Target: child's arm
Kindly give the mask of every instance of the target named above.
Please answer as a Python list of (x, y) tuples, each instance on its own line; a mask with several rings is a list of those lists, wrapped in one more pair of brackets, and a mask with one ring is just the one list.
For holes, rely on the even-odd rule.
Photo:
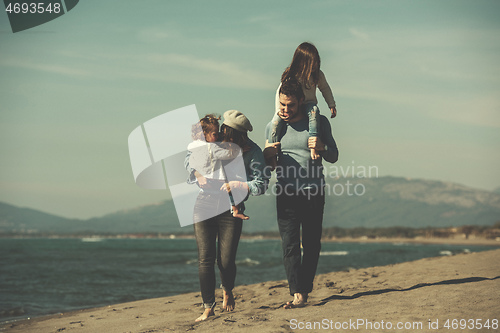
[(271, 129), (270, 136), (269, 138), (270, 142), (277, 142), (279, 138), (278, 138), (282, 129), (284, 125), (284, 121), (280, 118), (278, 114), (280, 111), (279, 93), (281, 86), (281, 82), (276, 92), (275, 101), (275, 110), (271, 123)]
[(241, 150), (239, 146), (233, 143), (227, 142), (223, 142), (219, 143), (209, 143), (212, 155), (212, 157), (216, 160), (229, 160), (233, 159), (237, 157)]
[(322, 94), (327, 104), (331, 111), (331, 116), (333, 119), (336, 115), (336, 104), (330, 87), (323, 72), (320, 70), (319, 74), (318, 87)]
[(281, 82), (276, 92), (275, 99), (275, 115), (277, 115), (280, 110), (279, 93), (281, 86)]

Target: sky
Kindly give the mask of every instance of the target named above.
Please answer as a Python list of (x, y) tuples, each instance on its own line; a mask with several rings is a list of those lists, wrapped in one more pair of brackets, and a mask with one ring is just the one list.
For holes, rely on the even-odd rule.
[[(282, 72), (289, 65), (295, 48), (304, 41), (315, 43), (321, 56), (321, 66), (336, 98), (338, 117), (330, 120), (340, 154), (338, 167), (376, 167), (377, 176), (393, 176), (454, 182), (479, 189), (492, 190), (500, 186), (500, 19), (500, 2), (451, 0), (435, 1), (232, 1), (84, 0), (68, 13), (52, 21), (28, 30), (12, 33), (6, 12), (0, 14), (0, 201), (71, 218), (88, 218), (162, 201), (170, 197), (169, 191), (142, 189), (134, 183), (126, 139), (132, 131), (146, 121), (169, 111), (195, 104), (200, 115), (236, 109), (248, 116), (254, 128), (249, 137), (263, 147), (265, 127), (272, 117), (275, 92)], [(318, 91), (319, 111), (328, 115), (327, 105)]]

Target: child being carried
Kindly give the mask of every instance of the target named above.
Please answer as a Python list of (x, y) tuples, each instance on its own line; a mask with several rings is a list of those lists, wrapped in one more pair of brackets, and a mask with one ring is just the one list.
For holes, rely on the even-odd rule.
[(190, 167), (194, 169), (194, 175), (196, 176), (198, 184), (201, 188), (215, 188), (219, 189), (221, 185), (226, 184), (231, 206), (232, 213), (233, 217), (248, 221), (249, 217), (242, 213), (239, 205), (235, 204), (234, 199), (228, 184), (222, 163), (225, 159), (229, 161), (237, 157), (241, 152), (240, 147), (234, 143), (226, 142), (217, 142), (219, 135), (219, 117), (210, 114), (202, 118), (197, 124), (193, 125), (192, 134), (193, 142), (188, 145), (188, 149), (191, 153), (189, 160)]

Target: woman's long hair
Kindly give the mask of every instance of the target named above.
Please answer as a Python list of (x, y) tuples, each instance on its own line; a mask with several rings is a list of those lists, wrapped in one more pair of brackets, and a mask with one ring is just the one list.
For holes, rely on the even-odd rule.
[(235, 129), (223, 123), (221, 126), (221, 132), (223, 139), (223, 141), (226, 141), (231, 142), (236, 144), (242, 149), (247, 145), (248, 141), (248, 137), (247, 133), (242, 132)]
[(305, 42), (300, 44), (295, 51), (291, 64), (283, 73), (281, 78), (281, 82), (285, 81), (288, 76), (294, 77), (302, 84), (308, 88), (312, 85), (317, 85), (319, 80), (320, 58), (317, 48), (311, 43)]

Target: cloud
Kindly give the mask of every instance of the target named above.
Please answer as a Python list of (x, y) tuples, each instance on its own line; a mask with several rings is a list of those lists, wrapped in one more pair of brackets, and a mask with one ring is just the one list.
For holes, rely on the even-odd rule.
[[(21, 58), (22, 59), (6, 58), (0, 60), (0, 65), (34, 70), (53, 73), (67, 76), (105, 80), (121, 80), (127, 78), (179, 83), (215, 87), (258, 89), (275, 89), (275, 78), (258, 70), (254, 67), (247, 67), (240, 63), (228, 61), (210, 59), (196, 56), (191, 54), (169, 53), (151, 53), (147, 54), (139, 52), (134, 54), (126, 53), (102, 53), (68, 50), (60, 50), (47, 59), (58, 59), (58, 61), (40, 61)], [(74, 65), (66, 66), (65, 63)]]
[(365, 34), (361, 28), (351, 28), (348, 35), (334, 43), (329, 50), (334, 57), (322, 56), (322, 68), (330, 82), (336, 96), (344, 96), (353, 99), (362, 99), (380, 102), (392, 108), (416, 111), (430, 118), (445, 120), (450, 122), (494, 128), (500, 128), (500, 100), (498, 93), (500, 86), (500, 68), (495, 57), (500, 51), (500, 29), (481, 29), (419, 28), (404, 27), (398, 30), (391, 30), (384, 28), (370, 30), (370, 35)]
[(274, 18), (271, 14), (260, 14), (262, 15), (258, 15), (250, 17), (247, 20), (247, 22), (252, 23), (269, 22), (275, 19)]
[(136, 35), (139, 40), (146, 42), (162, 42), (168, 39), (178, 38), (181, 37), (178, 32), (159, 27), (150, 27), (148, 28), (139, 30)]
[(19, 68), (30, 69), (57, 74), (74, 77), (76, 76), (81, 77), (85, 77), (91, 75), (87, 70), (79, 69), (75, 67), (66, 66), (60, 65), (49, 64), (41, 62), (34, 62), (38, 60), (29, 60), (20, 58), (16, 59), (10, 58), (5, 58), (0, 61), (0, 65), (8, 67), (15, 67)]
[[(154, 68), (163, 68), (158, 72), (160, 79), (169, 81), (174, 80), (185, 83), (200, 85), (227, 87), (234, 87), (258, 89), (274, 89), (274, 78), (270, 76), (255, 70), (246, 68), (237, 63), (202, 58), (187, 54), (181, 54), (171, 53), (169, 54), (153, 54), (145, 55), (143, 60), (151, 64), (155, 64)], [(149, 73), (149, 77), (157, 75)], [(161, 75), (166, 73), (167, 76)]]
[(349, 31), (351, 34), (353, 36), (360, 39), (365, 40), (369, 40), (370, 38), (370, 36), (366, 33), (356, 28), (350, 28)]

